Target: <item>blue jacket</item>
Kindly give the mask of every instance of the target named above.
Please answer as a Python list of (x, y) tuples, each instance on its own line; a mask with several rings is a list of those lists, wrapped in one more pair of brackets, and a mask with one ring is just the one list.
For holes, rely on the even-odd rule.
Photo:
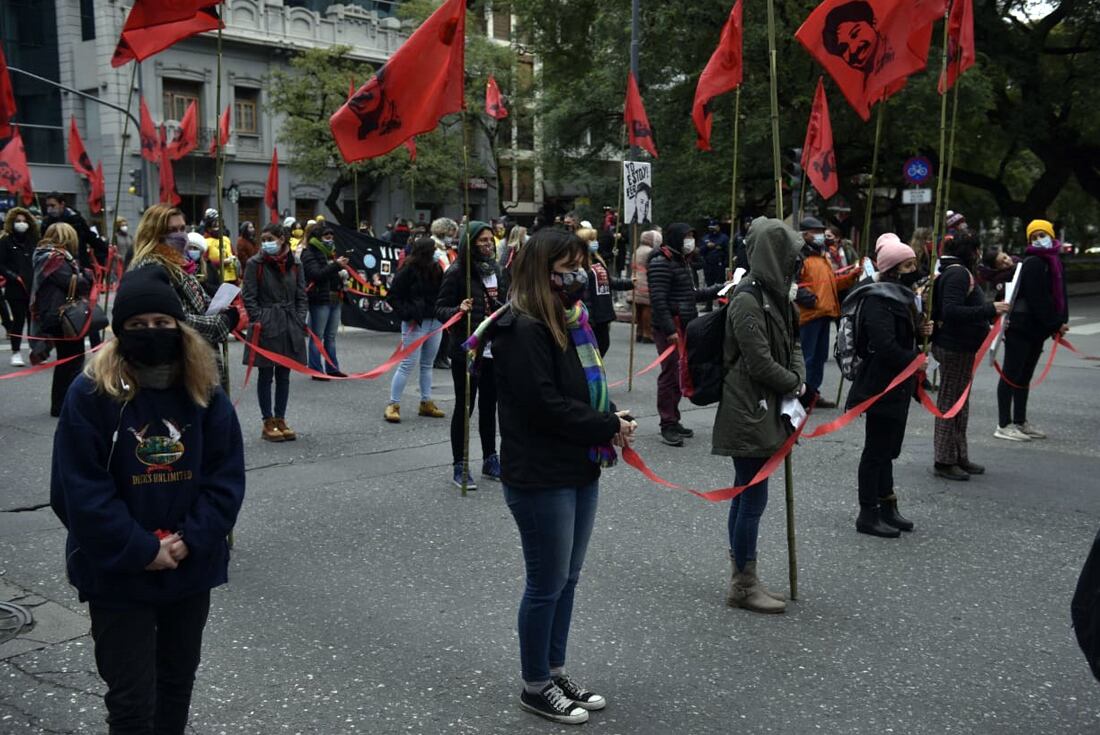
[[(205, 591), (227, 582), (228, 551), (227, 536), (235, 523), (245, 492), (243, 445), (238, 419), (228, 397), (219, 387), (205, 410), (179, 388), (165, 390), (141, 389), (132, 401), (124, 405), (96, 392), (91, 381), (81, 374), (70, 386), (55, 433), (51, 477), (51, 507), (68, 530), (65, 555), (68, 574), (81, 599), (120, 608), (139, 603), (164, 603)], [(180, 532), (190, 552), (176, 570), (144, 571), (160, 550), (156, 530)]]

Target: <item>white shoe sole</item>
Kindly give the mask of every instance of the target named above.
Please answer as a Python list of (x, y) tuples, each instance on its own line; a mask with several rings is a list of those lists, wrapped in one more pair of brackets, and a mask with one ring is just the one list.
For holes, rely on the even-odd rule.
[[(520, 704), (521, 708), (527, 711), (549, 720), (563, 724), (583, 724), (587, 722), (589, 718), (589, 712), (581, 707), (581, 714), (573, 714), (561, 716), (545, 712), (528, 704), (520, 699)], [(581, 706), (577, 705), (578, 709)]]
[(995, 432), (993, 436), (996, 438), (1009, 441), (1020, 442), (1027, 442), (1031, 441), (1031, 437), (1027, 436), (1026, 435), (1022, 437), (1003, 434), (999, 432)]
[(601, 696), (599, 699), (593, 702), (583, 702), (576, 700), (572, 700), (576, 706), (589, 711), (598, 711), (604, 709), (607, 704), (606, 700)]

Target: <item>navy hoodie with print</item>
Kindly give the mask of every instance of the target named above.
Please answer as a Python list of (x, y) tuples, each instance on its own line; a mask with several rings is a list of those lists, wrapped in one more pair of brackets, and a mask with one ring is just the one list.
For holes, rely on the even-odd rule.
[[(51, 477), (51, 507), (68, 530), (66, 545), (67, 572), (81, 599), (108, 606), (171, 602), (226, 583), (229, 552), (226, 538), (235, 523), (245, 492), (243, 445), (238, 419), (226, 394), (218, 387), (206, 409), (194, 403), (184, 389), (142, 389), (125, 405), (95, 391), (94, 384), (82, 374), (70, 386), (55, 433)], [(174, 570), (144, 571), (160, 550), (156, 530), (181, 533), (190, 553)]]

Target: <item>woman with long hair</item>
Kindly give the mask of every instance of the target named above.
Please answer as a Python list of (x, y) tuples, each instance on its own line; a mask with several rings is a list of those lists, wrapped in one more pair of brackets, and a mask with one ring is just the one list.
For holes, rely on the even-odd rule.
[(610, 344), (610, 324), (616, 320), (612, 291), (628, 291), (633, 289), (634, 285), (631, 279), (614, 277), (599, 251), (598, 232), (594, 229), (581, 227), (576, 233), (586, 244), (585, 268), (588, 276), (588, 283), (584, 301), (589, 313), (590, 325), (596, 337), (601, 357), (607, 354)]
[(0, 303), (0, 319), (7, 330), (12, 352), (10, 364), (16, 368), (26, 365), (21, 353), (22, 339), (29, 311), (29, 304), (34, 271), (33, 260), (34, 251), (40, 239), (38, 226), (30, 211), (21, 207), (14, 207), (6, 213), (0, 238), (0, 275), (5, 281), (2, 298), (4, 303)]
[(228, 554), (227, 535), (234, 525), (245, 491), (243, 444), (234, 408), (219, 386), (218, 370), (210, 345), (185, 322), (185, 313), (167, 274), (160, 268), (144, 268), (124, 274), (114, 303), (113, 324), (115, 339), (105, 344), (70, 390), (54, 436), (50, 504), (68, 532), (65, 554), (68, 577), (89, 609), (96, 665), (107, 687), (105, 699), (110, 732), (183, 734), (187, 726), (190, 702), (213, 588), (227, 583)]
[(511, 230), (508, 236), (505, 247), (503, 249), (498, 262), (503, 270), (510, 271), (512, 265), (520, 250), (529, 237), (527, 228), (516, 224)]
[[(437, 330), (441, 326), (434, 313), (443, 274), (435, 257), (436, 249), (435, 241), (429, 237), (420, 237), (413, 242), (409, 256), (405, 258), (390, 286), (387, 300), (401, 320), (402, 344), (409, 344)], [(390, 399), (384, 411), (384, 419), (391, 423), (400, 423), (400, 401), (413, 366), (419, 363), (420, 417), (443, 418), (445, 414), (432, 399), (432, 369), (441, 338), (441, 332), (426, 340), (416, 352), (406, 357), (395, 371), (391, 384)]]
[(504, 497), (519, 529), (526, 569), (526, 585), (517, 618), (523, 691), (520, 696), (521, 708), (557, 722), (571, 724), (586, 722), (590, 711), (604, 708), (606, 701), (565, 674), (566, 652), (576, 588), (594, 523), (601, 469), (616, 464), (614, 445), (629, 445), (636, 427), (626, 412), (618, 412), (609, 399), (606, 376), (582, 299), (587, 281), (584, 266), (586, 243), (569, 231), (542, 230), (523, 247), (513, 265), (514, 279), (508, 307), (499, 309), (480, 326), (467, 346), (480, 350), (491, 340), (493, 346), (495, 379), (499, 389)]
[(344, 284), (345, 272), (349, 267), (348, 257), (336, 255), (335, 233), (327, 223), (319, 222), (307, 228), (303, 238), (305, 242), (300, 258), (307, 285), (309, 308), (309, 327), (321, 342), (324, 349), (324, 357), (312, 339), (308, 343), (309, 368), (336, 377), (347, 377), (340, 369), (336, 348), (336, 338), (344, 296)]

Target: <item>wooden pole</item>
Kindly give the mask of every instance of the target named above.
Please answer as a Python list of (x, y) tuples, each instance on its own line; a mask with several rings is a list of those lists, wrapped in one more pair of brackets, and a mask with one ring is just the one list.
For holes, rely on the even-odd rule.
[[(937, 176), (936, 198), (933, 212), (932, 247), (929, 264), (930, 274), (935, 274), (939, 250), (938, 244), (944, 219), (943, 215), (946, 150), (947, 102), (946, 91), (941, 97), (939, 151), (940, 155)], [(941, 60), (941, 78), (946, 78), (948, 61), (949, 21), (945, 13), (942, 55)], [(927, 289), (927, 296), (924, 300), (925, 317), (930, 319), (932, 311), (933, 289)], [(930, 347), (929, 337), (923, 337), (923, 351), (927, 353)]]
[[(634, 371), (635, 351), (635, 342), (637, 315), (636, 300), (632, 298), (631, 317), (631, 324), (629, 348), (628, 373), (628, 392), (632, 391)], [(639, 235), (639, 224), (636, 222), (631, 225), (631, 242), (630, 251), (632, 261)]]
[(959, 82), (957, 78), (952, 91), (952, 109), (947, 160), (947, 169), (945, 173), (944, 192), (944, 210), (950, 207), (950, 200), (952, 176), (955, 154), (955, 142), (956, 138), (959, 95)]
[(870, 249), (871, 228), (874, 202), (874, 195), (881, 138), (886, 100), (884, 99), (879, 103), (876, 115), (876, 122), (873, 149), (872, 164), (866, 199), (865, 215), (861, 246), (861, 257), (866, 257)]
[[(224, 166), (224, 150), (220, 143), (220, 124), (214, 131), (216, 149), (215, 154), (216, 184), (216, 208), (218, 213), (219, 225), (218, 233), (220, 262), (219, 266), (221, 283), (225, 282), (226, 260), (230, 255), (230, 250), (226, 246), (225, 221), (222, 198)], [(222, 40), (222, 28), (220, 24), (217, 31), (216, 92), (216, 114), (221, 115), (222, 85), (222, 63), (223, 59)], [(221, 343), (223, 386), (228, 396), (230, 389), (228, 374), (229, 368), (228, 339)]]
[[(132, 74), (129, 82), (123, 130), (120, 140), (120, 159), (113, 210), (113, 214), (105, 213), (110, 220), (108, 244), (116, 241), (117, 222), (119, 215), (118, 211), (120, 203), (123, 173), (126, 163), (128, 132), (130, 120), (130, 110), (139, 63), (135, 60), (133, 64)], [(110, 292), (110, 272), (105, 275), (104, 302), (103, 308), (105, 313), (109, 312)]]
[(358, 170), (353, 168), (353, 194), (354, 200), (355, 224), (356, 231), (358, 231), (362, 220), (360, 218), (359, 195), (358, 182)]
[(728, 272), (731, 279), (735, 266), (735, 241), (737, 230), (737, 189), (739, 158), (739, 126), (740, 108), (741, 86), (739, 85), (735, 92), (733, 142), (733, 159), (731, 184), (730, 237), (728, 251)]
[[(474, 243), (471, 239), (472, 234), (470, 224), (471, 220), (469, 198), (469, 160), (466, 110), (462, 110), (463, 162), (463, 179), (462, 183), (464, 198), (465, 229), (463, 235), (466, 242), (465, 260), (465, 299), (472, 299), (472, 264)], [(470, 438), (471, 384), (470, 359), (469, 352), (463, 352), (464, 375), (463, 454), (463, 473), (461, 491), (462, 497), (466, 497), (468, 492)], [(472, 334), (472, 308), (466, 315), (467, 332)]]

